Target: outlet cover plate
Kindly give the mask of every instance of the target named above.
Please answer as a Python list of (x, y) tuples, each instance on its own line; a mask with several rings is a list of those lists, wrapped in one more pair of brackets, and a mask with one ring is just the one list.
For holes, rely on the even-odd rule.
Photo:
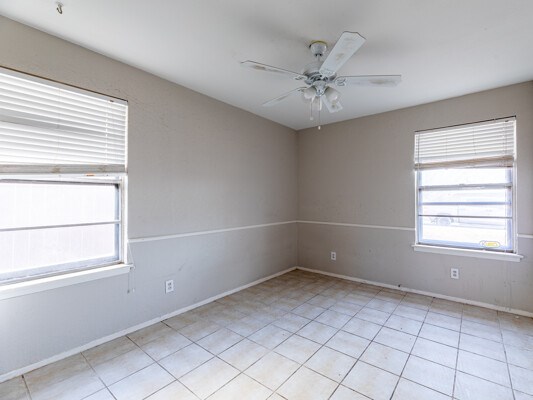
[(165, 283), (165, 293), (170, 293), (174, 291), (174, 280), (167, 280)]
[(452, 279), (459, 279), (459, 269), (457, 268), (451, 268), (451, 270), (450, 275)]
[(330, 254), (330, 258), (332, 261), (336, 261), (336, 252), (332, 251)]

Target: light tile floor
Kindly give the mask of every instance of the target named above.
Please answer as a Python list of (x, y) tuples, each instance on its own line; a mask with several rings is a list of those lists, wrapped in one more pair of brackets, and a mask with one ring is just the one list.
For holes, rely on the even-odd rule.
[(221, 399), (384, 400), (533, 400), (533, 319), (491, 310), (300, 271), (293, 271), (188, 312), (0, 384), (0, 400), (112, 400)]

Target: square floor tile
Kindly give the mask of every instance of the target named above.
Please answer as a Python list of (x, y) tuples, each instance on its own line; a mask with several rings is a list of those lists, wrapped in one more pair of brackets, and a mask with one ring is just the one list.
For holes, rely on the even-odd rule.
[(272, 324), (278, 327), (286, 330), (293, 333), (297, 331), (309, 323), (311, 320), (292, 313), (288, 313), (280, 318), (274, 321)]
[(338, 330), (338, 329), (318, 322), (312, 321), (296, 333), (299, 334), (298, 335), (314, 341), (318, 343), (323, 344), (329, 340)]
[(315, 342), (297, 335), (293, 335), (288, 339), (277, 347), (275, 349), (276, 352), (292, 360), (302, 364), (310, 358), (321, 346)]
[(460, 331), (461, 319), (431, 312), (429, 312), (426, 317), (424, 321), (426, 323), (457, 331)]
[(360, 305), (360, 306), (364, 307), (372, 298), (364, 295), (362, 294), (354, 293), (350, 293), (342, 300), (349, 302)]
[(401, 376), (405, 378), (445, 394), (451, 396), (453, 392), (454, 382), (455, 370), (411, 355)]
[(290, 298), (280, 298), (280, 299), (272, 303), (272, 307), (273, 306), (282, 310), (286, 311), (290, 311), (302, 304), (302, 302), (298, 300)]
[(462, 318), (462, 313), (463, 305), (459, 303), (453, 302), (448, 300), (438, 299), (434, 299), (429, 309), (432, 313), (436, 313), (445, 315), (457, 318)]
[(392, 400), (451, 400), (451, 397), (445, 395), (413, 382), (409, 381), (405, 379), (401, 378), (396, 389), (392, 398)]
[(244, 338), (233, 331), (223, 328), (203, 338), (196, 343), (215, 355), (220, 353), (224, 351), (240, 341)]
[(183, 328), (179, 330), (180, 333), (189, 339), (193, 341), (197, 341), (210, 334), (213, 333), (221, 328), (221, 326), (211, 321), (207, 320), (200, 320)]
[(231, 347), (219, 355), (220, 358), (241, 371), (245, 370), (262, 357), (269, 352), (269, 350), (258, 344), (247, 339), (245, 339)]
[(120, 355), (128, 352), (137, 348), (137, 347), (127, 336), (123, 336), (116, 339), (110, 341), (103, 344), (90, 349), (82, 353), (85, 358), (92, 366), (109, 360)]
[(523, 349), (508, 345), (505, 346), (507, 358), (508, 363), (514, 365), (531, 370), (533, 370), (533, 350)]
[(156, 364), (152, 364), (152, 365), (131, 375), (124, 379), (110, 386), (109, 389), (117, 400), (140, 400), (152, 394), (172, 382), (174, 378), (160, 366)]
[(418, 308), (411, 307), (403, 305), (400, 305), (395, 309), (394, 314), (396, 315), (415, 320), (422, 322), (426, 318), (427, 312), (426, 310), (422, 310)]
[(362, 306), (351, 302), (345, 301), (340, 301), (330, 307), (330, 310), (345, 314), (351, 317), (352, 317), (358, 313), (362, 308)]
[(256, 332), (264, 327), (269, 324), (262, 321), (256, 319), (251, 316), (247, 316), (237, 321), (227, 325), (227, 328), (240, 335), (246, 337)]
[(412, 354), (430, 361), (438, 363), (451, 368), (455, 369), (458, 349), (418, 337), (411, 353)]
[(330, 297), (322, 295), (319, 294), (312, 298), (307, 301), (307, 303), (327, 309), (336, 303), (336, 300)]
[(302, 367), (293, 375), (279, 388), (277, 392), (287, 399), (290, 400), (327, 400), (331, 395), (337, 386), (337, 383), (305, 367)]
[(174, 332), (170, 327), (161, 322), (149, 326), (144, 328), (143, 328), (128, 335), (127, 336), (134, 342), (139, 346), (142, 346), (166, 333)]
[(392, 395), (399, 378), (395, 375), (360, 361), (359, 360), (344, 380), (342, 384), (374, 400), (389, 400)]
[(461, 333), (460, 338), (459, 348), (461, 349), (491, 358), (501, 361), (506, 361), (504, 349), (503, 344), (501, 343)]
[(513, 400), (513, 395), (511, 389), (485, 380), (480, 378), (469, 375), (458, 371), (456, 375), (454, 397), (458, 400)]
[(378, 334), (374, 339), (374, 341), (405, 352), (410, 353), (413, 346), (417, 337), (411, 335), (388, 328), (384, 327)]
[(371, 340), (375, 337), (381, 328), (381, 325), (375, 324), (375, 323), (360, 319), (356, 316), (349, 321), (342, 329), (343, 330), (358, 336)]
[(214, 357), (213, 355), (196, 344), (192, 344), (159, 361), (160, 366), (161, 365), (176, 378), (179, 378)]
[(503, 340), (506, 345), (511, 345), (513, 346), (530, 350), (533, 350), (533, 335), (524, 334), (513, 331), (503, 330), (502, 331)]
[(457, 364), (457, 370), (488, 380), (495, 383), (510, 387), (510, 382), (508, 370), (506, 363), (472, 353), (461, 350), (460, 349)]
[(389, 313), (391, 313), (397, 308), (397, 304), (376, 298), (374, 298), (368, 303), (367, 303), (366, 307), (368, 307), (382, 311)]
[(380, 344), (373, 341), (368, 347), (360, 358), (360, 360), (372, 365), (383, 369), (396, 375), (400, 375), (407, 361), (409, 354), (403, 352)]
[(502, 342), (502, 336), (501, 331), (498, 327), (490, 326), (467, 320), (463, 320), (461, 327), (461, 332), (493, 341)]
[(355, 359), (344, 354), (327, 347), (321, 347), (305, 364), (305, 366), (337, 382), (341, 382), (355, 363)]
[(309, 319), (313, 319), (317, 317), (323, 312), (325, 311), (325, 309), (321, 307), (311, 305), (311, 304), (304, 303), (292, 310), (292, 312), (301, 316)]
[(386, 322), (390, 315), (390, 314), (385, 312), (366, 307), (362, 308), (357, 314), (357, 318), (373, 322), (377, 324), (382, 325)]
[(137, 348), (127, 353), (123, 354), (103, 363), (101, 363), (93, 367), (95, 371), (102, 381), (108, 386), (142, 369), (148, 366), (155, 361), (138, 348)]
[(146, 398), (146, 400), (199, 400), (196, 396), (182, 384), (178, 381), (174, 381), (174, 382)]
[(345, 324), (352, 318), (348, 315), (331, 310), (327, 310), (317, 317), (315, 320), (316, 321), (333, 327), (339, 329), (345, 325)]
[(171, 332), (166, 332), (157, 338), (143, 345), (142, 348), (147, 354), (156, 360), (159, 360), (173, 353), (190, 344), (192, 342), (184, 336), (177, 332), (173, 330), (169, 331)]
[(275, 390), (284, 382), (299, 368), (299, 364), (277, 353), (269, 353), (258, 361), (245, 371), (246, 375), (251, 377), (270, 389)]
[(354, 358), (359, 358), (364, 351), (367, 347), (370, 341), (361, 337), (343, 331), (339, 331), (336, 335), (331, 338), (326, 344), (326, 346), (333, 349), (348, 355)]
[(245, 398), (248, 400), (266, 400), (272, 393), (272, 391), (246, 375), (241, 374), (210, 396), (208, 400), (232, 400)]
[(283, 329), (277, 327), (273, 325), (267, 325), (267, 326), (258, 331), (252, 335), (249, 336), (249, 339), (267, 348), (272, 349), (274, 348), (287, 339), (291, 334), (291, 333)]
[(533, 371), (516, 366), (510, 365), (509, 370), (513, 386), (514, 389), (527, 394), (533, 395)]
[(193, 312), (185, 312), (187, 313), (180, 314), (163, 321), (167, 325), (176, 330), (181, 329), (198, 321), (201, 319), (198, 315)]
[(419, 334), (419, 336), (424, 338), (430, 340), (453, 347), (458, 347), (459, 343), (459, 332), (444, 328), (434, 325), (428, 324), (424, 324)]
[(213, 358), (182, 377), (178, 380), (196, 395), (202, 399), (205, 399), (238, 375), (239, 371), (223, 361), (217, 358)]
[(389, 318), (385, 324), (386, 327), (400, 331), (408, 334), (415, 335), (415, 336), (419, 334), (422, 324), (422, 322), (418, 321), (408, 318), (393, 314)]

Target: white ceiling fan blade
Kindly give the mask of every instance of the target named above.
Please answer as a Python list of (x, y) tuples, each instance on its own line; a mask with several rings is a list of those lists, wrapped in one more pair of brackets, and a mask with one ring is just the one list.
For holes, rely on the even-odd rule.
[(401, 75), (369, 75), (365, 76), (344, 76), (338, 77), (335, 81), (336, 86), (346, 86), (350, 85), (367, 86), (377, 86), (390, 87), (398, 85), (401, 81)]
[(339, 101), (331, 102), (328, 100), (326, 96), (322, 96), (323, 103), (327, 106), (326, 107), (330, 113), (334, 113), (342, 110), (343, 108)]
[(268, 107), (273, 106), (279, 103), (294, 94), (301, 92), (307, 88), (305, 87), (302, 87), (295, 89), (275, 98), (264, 103), (261, 105)]
[(291, 71), (276, 67), (271, 66), (253, 61), (248, 60), (240, 63), (244, 67), (245, 67), (260, 71), (264, 71), (289, 76), (296, 80), (304, 80), (308, 78), (305, 75)]
[(343, 32), (343, 33), (320, 68), (319, 73), (327, 77), (333, 76), (364, 43), (366, 39), (358, 33), (352, 32)]

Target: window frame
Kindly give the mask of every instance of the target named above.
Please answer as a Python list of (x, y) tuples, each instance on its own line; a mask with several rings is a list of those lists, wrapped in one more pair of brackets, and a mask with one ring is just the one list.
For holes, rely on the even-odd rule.
[[(423, 230), (423, 224), (422, 219), (431, 215), (425, 215), (421, 214), (420, 209), (423, 205), (420, 198), (424, 187), (420, 183), (422, 170), (415, 168), (415, 246), (424, 246), (441, 247), (451, 249), (486, 252), (501, 254), (517, 254), (518, 250), (517, 230), (516, 223), (516, 161), (509, 167), (494, 164), (494, 165), (487, 164), (485, 161), (480, 161), (477, 167), (473, 164), (468, 168), (493, 168), (495, 167), (508, 168), (510, 183), (484, 184), (475, 184), (471, 186), (484, 189), (488, 187), (497, 188), (509, 188), (511, 191), (511, 202), (510, 206), (511, 212), (511, 217), (493, 217), (496, 219), (502, 220), (507, 219), (507, 224), (506, 235), (511, 248), (500, 250), (492, 248), (475, 247), (466, 245), (462, 247), (458, 241), (457, 244), (451, 244), (444, 241), (422, 241), (421, 237)], [(445, 187), (450, 190), (461, 190), (469, 186), (465, 185), (458, 184), (454, 185), (443, 185), (435, 187)], [(464, 168), (464, 165), (456, 165), (450, 164), (449, 168)], [(466, 202), (456, 201), (459, 204), (469, 204)], [(494, 218), (492, 217), (486, 217), (476, 216), (476, 218)], [(459, 217), (466, 218), (466, 216), (457, 216)], [(438, 169), (447, 169), (445, 168), (435, 168)]]
[[(0, 287), (18, 283), (72, 274), (125, 264), (128, 264), (128, 255), (126, 249), (126, 234), (127, 230), (126, 211), (126, 186), (127, 178), (126, 174), (95, 174), (79, 175), (51, 174), (29, 175), (20, 174), (12, 175), (0, 174), (0, 182), (13, 182), (45, 184), (67, 184), (108, 185), (116, 186), (115, 215), (117, 219), (110, 221), (87, 223), (59, 224), (43, 225), (1, 229), (0, 232), (13, 231), (25, 231), (49, 228), (64, 228), (82, 226), (115, 225), (115, 250), (116, 258), (95, 258), (76, 262), (24, 269), (23, 271), (29, 271), (28, 275), (0, 280)], [(44, 270), (54, 267), (52, 271), (39, 273), (39, 270)]]

